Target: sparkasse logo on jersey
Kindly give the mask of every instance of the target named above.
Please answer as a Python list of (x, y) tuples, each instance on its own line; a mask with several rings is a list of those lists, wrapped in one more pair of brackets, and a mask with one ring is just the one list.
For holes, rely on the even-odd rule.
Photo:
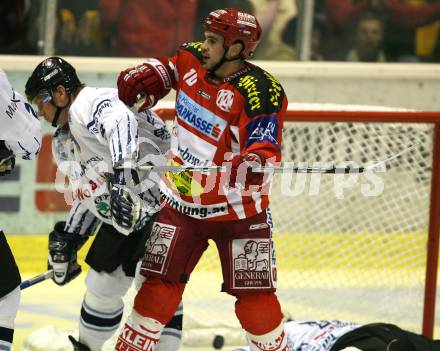
[(233, 91), (227, 90), (222, 89), (218, 91), (216, 102), (217, 106), (222, 110), (226, 112), (230, 112), (233, 103), (234, 97)]
[(184, 92), (180, 91), (177, 99), (176, 106), (177, 117), (185, 123), (199, 131), (211, 139), (218, 141), (226, 128), (227, 122), (210, 111), (201, 106), (185, 94)]

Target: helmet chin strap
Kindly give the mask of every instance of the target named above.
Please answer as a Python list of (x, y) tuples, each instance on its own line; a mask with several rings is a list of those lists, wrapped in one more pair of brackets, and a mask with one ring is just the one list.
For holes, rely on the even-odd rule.
[(235, 56), (230, 58), (227, 58), (226, 55), (229, 49), (229, 47), (224, 47), (224, 52), (220, 61), (216, 64), (210, 69), (209, 68), (208, 72), (213, 73), (219, 69), (223, 64), (223, 63), (233, 61), (239, 59), (240, 59), (240, 55)]
[(53, 98), (51, 102), (53, 103), (53, 104), (57, 109), (56, 111), (53, 119), (51, 125), (56, 128), (57, 127), (57, 123), (59, 118), (62, 111), (63, 110), (69, 106), (71, 102), (71, 98), (69, 94), (69, 99), (66, 105), (62, 107), (57, 106), (53, 101)]

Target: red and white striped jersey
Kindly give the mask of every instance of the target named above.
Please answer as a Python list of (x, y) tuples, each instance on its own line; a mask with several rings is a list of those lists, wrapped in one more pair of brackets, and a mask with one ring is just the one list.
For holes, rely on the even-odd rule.
[[(261, 68), (246, 62), (244, 69), (220, 81), (201, 66), (201, 42), (192, 42), (182, 46), (176, 55), (168, 60), (174, 71), (174, 79), (173, 86), (176, 90), (176, 114), (173, 125), (169, 163), (173, 165), (201, 166), (210, 165), (227, 165), (227, 161), (237, 154), (257, 153), (267, 162), (273, 163), (280, 162), (283, 120), (287, 105), (287, 99), (280, 83), (272, 76)], [(210, 221), (221, 221), (247, 218), (262, 212), (269, 204), (268, 194), (260, 191), (248, 192), (226, 186), (230, 173), (199, 173), (186, 171), (179, 173), (168, 172), (163, 179), (162, 190), (166, 205), (186, 215)]]

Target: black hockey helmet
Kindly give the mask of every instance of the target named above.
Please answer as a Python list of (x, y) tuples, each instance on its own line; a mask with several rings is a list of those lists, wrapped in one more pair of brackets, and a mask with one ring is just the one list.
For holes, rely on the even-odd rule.
[(74, 67), (62, 58), (54, 56), (55, 57), (50, 57), (41, 62), (34, 70), (28, 79), (25, 88), (25, 92), (27, 99), (31, 102), (37, 95), (46, 94), (52, 96), (52, 91), (59, 85), (63, 85), (67, 92), (71, 92), (82, 85), (77, 75)]

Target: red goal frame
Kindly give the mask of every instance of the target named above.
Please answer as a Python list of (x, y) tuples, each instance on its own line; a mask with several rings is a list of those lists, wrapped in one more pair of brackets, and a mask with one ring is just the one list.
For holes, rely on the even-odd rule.
[[(434, 125), (433, 156), (431, 185), (429, 222), (427, 250), (427, 257), (425, 278), (424, 301), (422, 329), (422, 333), (427, 337), (432, 338), (434, 329), (435, 319), (436, 295), (438, 261), (439, 251), (440, 215), (440, 112), (404, 111), (356, 111), (352, 110), (348, 111), (336, 110), (287, 110), (285, 118), (286, 121), (304, 122), (343, 122), (398, 123), (429, 123)], [(154, 111), (165, 120), (170, 120), (174, 118), (175, 112), (175, 108), (160, 108)]]

